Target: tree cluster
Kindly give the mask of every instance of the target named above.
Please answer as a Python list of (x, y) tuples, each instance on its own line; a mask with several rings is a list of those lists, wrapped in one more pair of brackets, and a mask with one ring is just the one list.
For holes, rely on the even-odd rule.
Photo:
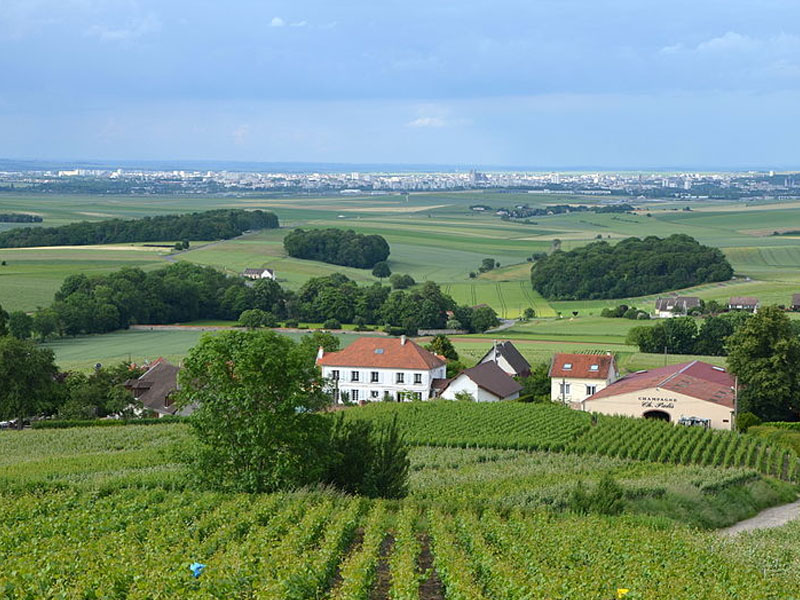
[(655, 353), (667, 352), (671, 354), (692, 354), (714, 356), (725, 356), (727, 352), (726, 340), (750, 318), (750, 313), (742, 311), (734, 311), (716, 316), (710, 315), (703, 319), (699, 326), (696, 319), (688, 316), (664, 319), (651, 326), (634, 327), (628, 332), (626, 343), (637, 346), (640, 352)]
[(198, 481), (217, 489), (246, 492), (270, 492), (321, 483), (333, 485), (347, 492), (375, 497), (398, 498), (406, 494), (409, 466), (408, 451), (396, 425), (379, 429), (368, 423), (334, 419), (318, 412), (328, 401), (320, 374), (313, 361), (314, 350), (272, 332), (230, 332), (204, 337), (189, 353), (180, 376), (182, 401), (198, 405), (190, 423), (197, 442), (188, 458)]
[(366, 269), (372, 269), (377, 262), (386, 261), (390, 253), (389, 245), (381, 235), (368, 235), (357, 233), (352, 230), (332, 229), (309, 230), (295, 229), (284, 238), (284, 247), (289, 256), (304, 259), (315, 260), (337, 265)]
[(686, 234), (675, 234), (665, 238), (649, 236), (643, 239), (627, 238), (613, 246), (605, 241), (594, 242), (567, 252), (557, 250), (547, 257), (535, 262), (531, 269), (531, 279), (533, 288), (550, 300), (608, 299), (647, 295), (711, 282), (729, 280), (733, 274), (733, 269), (719, 249), (704, 246)]
[(622, 304), (612, 308), (603, 308), (599, 316), (607, 318), (624, 318), (634, 320), (646, 320), (650, 318), (649, 313), (631, 306)]
[(11, 229), (0, 234), (0, 248), (69, 245), (89, 245), (115, 243), (148, 242), (173, 240), (189, 241), (231, 239), (249, 230), (277, 228), (279, 224), (276, 214), (262, 210), (218, 209), (196, 213), (177, 215), (165, 215), (128, 220), (114, 219), (91, 222), (85, 221), (54, 227), (31, 227)]

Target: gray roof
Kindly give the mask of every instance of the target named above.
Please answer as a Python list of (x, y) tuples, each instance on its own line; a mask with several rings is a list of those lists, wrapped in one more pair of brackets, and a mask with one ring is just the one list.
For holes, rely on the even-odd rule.
[(487, 352), (478, 363), (490, 362), (494, 362), (495, 353), (505, 359), (517, 374), (529, 373), (531, 369), (530, 365), (513, 344), (511, 341), (502, 341), (494, 345), (492, 349)]
[(693, 308), (700, 306), (700, 299), (697, 297), (679, 296), (671, 296), (673, 297), (659, 298), (656, 301), (656, 311), (676, 312), (680, 312), (684, 313)]
[(464, 370), (455, 378), (452, 381), (463, 375), (470, 379), (481, 388), (502, 399), (510, 396), (522, 390), (522, 386), (498, 366), (493, 362), (485, 362), (469, 369)]
[(168, 403), (171, 394), (178, 390), (177, 379), (179, 367), (163, 359), (157, 359), (142, 376), (137, 379), (126, 382), (126, 387), (131, 390), (135, 398), (141, 402), (144, 408), (163, 414), (176, 415), (174, 414), (186, 415), (192, 413), (192, 406), (179, 410), (175, 403)]

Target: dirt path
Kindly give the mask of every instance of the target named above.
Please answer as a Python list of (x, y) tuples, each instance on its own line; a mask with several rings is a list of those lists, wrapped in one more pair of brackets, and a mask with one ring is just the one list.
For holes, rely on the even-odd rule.
[(745, 520), (723, 529), (719, 530), (719, 535), (729, 536), (748, 531), (778, 527), (783, 525), (800, 517), (800, 500), (793, 503), (767, 509), (753, 517)]

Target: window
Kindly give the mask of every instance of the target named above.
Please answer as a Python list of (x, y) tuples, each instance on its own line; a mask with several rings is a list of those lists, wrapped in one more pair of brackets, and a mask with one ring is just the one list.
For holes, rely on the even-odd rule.
[(338, 370), (332, 370), (331, 373), (331, 379), (335, 381), (338, 381), (340, 378), (340, 371)]
[(359, 372), (357, 371), (351, 371), (351, 376), (350, 381), (353, 382), (358, 382), (359, 380)]
[(415, 373), (414, 376), (414, 384), (418, 384), (416, 385), (422, 384), (422, 374), (420, 373)]
[(599, 368), (599, 365), (595, 364), (592, 364), (589, 370), (592, 372), (598, 372)]
[(371, 383), (378, 383), (379, 379), (379, 372), (375, 371), (372, 371), (371, 374), (371, 380), (370, 378)]
[(571, 384), (569, 383), (561, 383), (560, 386), (560, 395), (563, 396), (569, 396), (570, 394), (570, 390)]
[(371, 398), (375, 399), (379, 397), (379, 391), (375, 390), (372, 390), (370, 393)]
[(412, 395), (413, 400), (418, 401), (422, 400), (422, 396), (421, 392), (413, 392)]
[(397, 374), (396, 372), (396, 382), (397, 384), (401, 384), (404, 383), (404, 373), (402, 373), (398, 372)]
[(351, 398), (352, 402), (358, 402), (359, 400), (359, 390), (355, 389), (351, 391)]
[(572, 366), (572, 363), (565, 363), (563, 367), (564, 370), (571, 370)]
[(586, 396), (590, 396), (596, 393), (596, 385), (586, 385)]

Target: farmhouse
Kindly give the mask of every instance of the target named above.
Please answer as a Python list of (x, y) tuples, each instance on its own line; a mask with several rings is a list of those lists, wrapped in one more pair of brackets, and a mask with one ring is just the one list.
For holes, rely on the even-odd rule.
[(173, 395), (178, 389), (177, 377), (179, 372), (179, 367), (170, 363), (163, 358), (159, 358), (151, 364), (148, 370), (137, 379), (128, 380), (125, 384), (126, 388), (132, 392), (134, 398), (142, 404), (143, 409), (154, 412), (160, 417), (171, 415), (187, 416), (194, 412), (195, 406), (189, 406), (179, 409), (174, 403)]
[(404, 336), (398, 338), (376, 337), (361, 337), (341, 351), (327, 353), (320, 347), (316, 362), (322, 371), (322, 375), (328, 382), (335, 402), (343, 402), (346, 398), (353, 402), (391, 400), (395, 401), (428, 400), (431, 396), (431, 389), (446, 378), (446, 363), (445, 359), (426, 350)]
[(264, 268), (246, 268), (242, 274), (243, 277), (256, 280), (259, 279), (270, 279), (275, 280), (275, 273), (272, 269)]
[(758, 298), (754, 297), (740, 296), (742, 297), (731, 297), (728, 304), (728, 310), (744, 310), (756, 313), (760, 305)]
[(556, 402), (560, 402), (578, 407), (582, 401), (603, 389), (617, 379), (618, 373), (613, 355), (609, 353), (603, 354), (581, 354), (559, 353), (554, 356), (549, 373), (551, 381), (551, 399)]
[(699, 361), (694, 361), (640, 372), (625, 376), (585, 400), (581, 408), (586, 411), (658, 419), (672, 422), (701, 423), (713, 428), (729, 430), (733, 428), (736, 398), (734, 377), (723, 368)]
[(691, 309), (700, 307), (701, 303), (699, 298), (686, 296), (672, 296), (664, 298), (657, 298), (655, 305), (655, 309), (656, 315), (660, 318), (668, 318), (676, 316), (686, 316)]
[(492, 349), (488, 352), (480, 359), (479, 364), (490, 362), (495, 363), (507, 374), (513, 377), (528, 377), (531, 372), (531, 366), (527, 361), (510, 341), (503, 341), (501, 342), (494, 342)]
[(502, 400), (513, 400), (518, 398), (523, 387), (510, 376), (496, 363), (491, 361), (480, 363), (474, 367), (465, 370), (448, 382), (446, 386), (441, 393), (441, 397), (445, 399), (454, 400), (462, 393), (467, 393), (475, 400), (481, 402), (494, 402)]

